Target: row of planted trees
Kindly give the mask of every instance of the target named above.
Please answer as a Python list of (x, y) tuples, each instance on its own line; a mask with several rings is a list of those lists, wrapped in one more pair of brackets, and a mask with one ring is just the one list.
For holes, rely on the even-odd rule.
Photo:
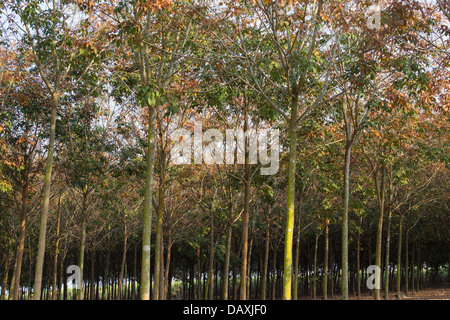
[[(399, 236), (400, 226), (400, 216), (392, 221), (392, 254), (387, 271), (383, 265), (388, 282), (384, 276), (382, 287), (387, 285), (391, 296), (412, 293), (433, 285), (448, 281), (445, 265), (447, 259), (445, 247), (439, 246), (440, 240), (424, 240), (431, 236), (420, 232), (413, 232), (414, 219), (403, 220), (402, 244)], [(133, 240), (127, 243), (126, 259), (122, 260), (123, 233), (117, 232), (108, 241), (95, 245), (95, 232), (89, 235), (86, 253), (83, 291), (85, 299), (138, 299), (139, 281), (139, 241)], [(314, 225), (304, 226), (308, 218), (304, 217), (300, 240), (301, 246), (296, 294), (298, 299), (311, 298), (321, 299), (326, 296), (330, 299), (340, 297), (341, 267), (339, 262), (340, 250), (339, 242), (340, 232), (335, 226), (328, 231), (328, 251), (325, 251), (326, 234)], [(282, 224), (274, 221), (269, 230), (273, 238), (266, 261), (265, 232), (263, 225), (266, 216), (260, 213), (259, 220), (250, 223), (250, 243), (248, 265), (247, 299), (278, 299), (282, 297), (282, 241), (279, 237), (281, 232)], [(174, 244), (171, 249), (172, 261), (167, 268), (168, 246), (164, 244), (164, 269), (169, 271), (164, 280), (164, 299), (207, 299), (212, 297), (207, 295), (209, 260), (209, 244), (207, 240), (199, 240), (195, 246), (184, 241)], [(354, 240), (350, 246), (349, 275), (349, 291), (351, 295), (360, 296), (371, 294), (366, 285), (367, 278), (372, 274), (365, 269), (374, 262), (373, 244), (376, 238), (374, 233), (375, 215), (367, 215), (360, 227), (368, 232), (361, 234), (356, 229), (351, 233)], [(76, 299), (76, 292), (67, 281), (69, 274), (65, 273), (68, 266), (77, 263), (79, 247), (77, 241), (68, 242), (62, 239), (58, 263), (54, 264), (54, 255), (49, 255), (45, 264), (43, 280), (43, 299)], [(228, 281), (228, 299), (239, 299), (240, 281), (239, 264), (239, 235), (235, 239), (232, 247), (229, 276), (226, 280), (224, 276), (226, 241), (223, 231), (215, 245), (212, 299), (223, 299), (225, 282)], [(19, 299), (29, 299), (33, 289), (33, 244), (30, 238), (27, 242)], [(2, 299), (8, 298), (7, 289), (9, 280), (6, 276), (12, 274), (14, 269), (5, 260)], [(325, 254), (328, 255), (327, 277), (325, 277)], [(424, 221), (419, 227), (430, 226), (430, 221)], [(238, 234), (242, 225), (237, 224), (234, 231)], [(220, 226), (216, 226), (215, 232), (220, 234)], [(399, 262), (397, 256), (399, 252), (401, 257)], [(402, 273), (398, 274), (398, 265)], [(397, 250), (400, 243), (401, 251)]]
[[(0, 175), (2, 278), (2, 296), (10, 298), (117, 298), (164, 299), (174, 295), (192, 298), (297, 298), (302, 295), (338, 295), (347, 300), (349, 292), (365, 290), (366, 267), (373, 264), (382, 267), (386, 298), (395, 281), (396, 291), (439, 281), (438, 273), (448, 267), (449, 252), (448, 189), (448, 47), (435, 41), (445, 39), (448, 8), (444, 1), (429, 7), (417, 2), (385, 2), (377, 29), (366, 23), (367, 2), (316, 2), (242, 1), (219, 5), (205, 1), (55, 1), (51, 2), (29, 1), (6, 1), (2, 6), (1, 90), (0, 133), (1, 162)], [(179, 127), (191, 130), (195, 119), (205, 128), (279, 129), (281, 147), (276, 175), (260, 175), (262, 165), (252, 158), (248, 140), (236, 165), (214, 164), (173, 165), (173, 130)], [(74, 293), (64, 285), (67, 266), (78, 265), (84, 285)], [(195, 159), (208, 147), (208, 141), (202, 140), (191, 150)], [(380, 300), (382, 289), (376, 289), (373, 297)]]

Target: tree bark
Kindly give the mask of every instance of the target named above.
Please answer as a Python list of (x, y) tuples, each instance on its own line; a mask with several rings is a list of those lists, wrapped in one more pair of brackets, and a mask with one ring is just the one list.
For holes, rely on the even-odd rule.
[(301, 227), (302, 205), (303, 195), (303, 191), (302, 189), (300, 194), (299, 201), (298, 209), (297, 224), (297, 231), (296, 246), (295, 253), (294, 272), (293, 277), (294, 281), (293, 286), (293, 299), (296, 300), (298, 299), (298, 290), (299, 274), (299, 270), (300, 264), (299, 266), (300, 254), (300, 245)]
[(328, 279), (328, 266), (329, 236), (329, 220), (327, 217), (325, 220), (325, 242), (324, 259), (323, 280), (323, 300), (327, 300)]
[(342, 214), (342, 284), (341, 282), (342, 298), (344, 300), (348, 300), (348, 221), (349, 199), (349, 190), (350, 170), (351, 148), (352, 148), (351, 144), (347, 143), (345, 150), (345, 157), (344, 180), (344, 208)]
[(8, 282), (9, 268), (12, 256), (12, 252), (8, 247), (8, 252), (7, 257), (5, 263), (3, 275), (3, 279), (1, 293), (0, 298), (1, 300), (5, 300), (6, 296), (6, 287)]
[(120, 300), (122, 299), (122, 286), (124, 273), (126, 260), (127, 244), (128, 234), (127, 229), (127, 225), (125, 213), (124, 212), (123, 219), (123, 224), (124, 230), (123, 228), (124, 233), (123, 244), (122, 256), (120, 274), (119, 273), (118, 292), (117, 299)]
[(401, 261), (402, 241), (402, 234), (403, 220), (404, 216), (402, 214), (400, 217), (399, 232), (397, 260), (397, 293), (398, 297), (400, 297), (401, 291)]
[(222, 299), (224, 300), (228, 300), (229, 282), (229, 272), (231, 252), (232, 230), (232, 226), (230, 222), (230, 220), (227, 226), (226, 247), (226, 248), (223, 277), (222, 295)]
[(24, 250), (25, 234), (27, 216), (28, 196), (28, 179), (26, 176), (24, 185), (22, 187), (22, 203), (20, 215), (20, 223), (19, 236), (17, 248), (16, 259), (13, 279), (15, 280), (12, 284), (12, 300), (19, 300), (19, 292), (21, 273), (23, 257)]
[(49, 210), (50, 194), (54, 148), (56, 121), (56, 113), (59, 102), (59, 94), (55, 93), (52, 96), (51, 122), (50, 129), (50, 133), (46, 164), (44, 178), (44, 189), (40, 223), (39, 236), (38, 251), (36, 261), (34, 288), (34, 293), (33, 300), (40, 300), (41, 296), (42, 276), (45, 251), (47, 224)]
[(361, 215), (359, 223), (359, 227), (357, 237), (357, 262), (357, 268), (356, 266), (357, 272), (357, 296), (359, 300), (361, 297), (361, 277), (360, 254), (360, 246), (361, 230), (363, 218)]
[[(240, 284), (240, 300), (246, 300), (247, 276), (248, 243), (248, 233), (249, 213), (250, 191), (250, 174), (249, 151), (249, 146), (250, 140), (245, 138), (245, 158), (244, 162), (245, 170), (244, 184), (245, 188), (244, 193), (244, 209), (242, 217), (242, 244), (241, 261)], [(248, 132), (248, 107), (247, 102), (244, 111), (244, 132)]]
[(80, 288), (77, 292), (76, 299), (79, 300), (83, 300), (84, 296), (83, 287), (83, 278), (84, 262), (84, 258), (86, 238), (87, 216), (87, 194), (85, 193), (83, 198), (82, 213), (81, 212), (82, 217), (81, 232), (81, 239), (79, 255), (78, 260), (78, 266), (80, 269)]
[(212, 206), (213, 206), (211, 203), (210, 214), (210, 237), (209, 258), (209, 263), (207, 283), (205, 294), (205, 300), (213, 300), (213, 283), (214, 261), (214, 210)]
[(409, 274), (408, 270), (409, 266), (409, 247), (408, 249), (409, 243), (409, 229), (406, 230), (405, 245), (405, 295), (408, 296), (409, 292)]
[[(381, 258), (382, 242), (382, 230), (384, 213), (385, 193), (385, 186), (386, 166), (385, 164), (382, 165), (381, 180), (379, 186), (376, 178), (375, 181), (377, 193), (378, 203), (379, 208), (377, 225), (376, 244), (375, 265), (381, 268), (382, 256)], [(374, 300), (381, 300), (381, 289), (374, 288)], [(380, 279), (378, 280), (381, 286), (381, 272), (379, 275)]]
[(60, 206), (61, 200), (60, 198), (58, 204), (57, 217), (56, 238), (53, 265), (53, 269), (52, 296), (52, 300), (56, 300), (57, 296), (57, 275), (58, 255), (59, 250), (60, 234)]
[(200, 245), (198, 245), (197, 250), (197, 270), (198, 274), (197, 289), (197, 299), (199, 300), (203, 299), (201, 297), (201, 274), (202, 276), (201, 267), (201, 262), (200, 249)]
[(170, 299), (169, 274), (170, 268), (171, 258), (172, 238), (171, 233), (169, 230), (167, 238), (167, 251), (166, 255), (165, 274), (164, 278), (165, 280), (164, 285), (165, 299), (169, 300)]
[(267, 277), (268, 275), (269, 251), (270, 239), (270, 219), (271, 205), (269, 205), (268, 209), (268, 213), (266, 216), (266, 224), (265, 245), (264, 264), (263, 271), (263, 275), (261, 285), (261, 299), (264, 300), (266, 299), (267, 293), (266, 294), (268, 279)]
[(318, 246), (318, 242), (320, 235), (319, 233), (316, 233), (315, 237), (314, 252), (314, 266), (313, 273), (314, 271), (313, 280), (313, 300), (316, 300), (317, 281), (317, 256)]
[(292, 110), (289, 127), (289, 155), (288, 174), (287, 197), (287, 210), (286, 217), (285, 236), (284, 259), (283, 288), (283, 300), (291, 300), (292, 280), (292, 258), (293, 236), (295, 213), (295, 184), (296, 166), (297, 134), (296, 129), (297, 121), (298, 99), (296, 94), (292, 102)]
[(150, 294), (151, 278), (150, 275), (150, 262), (151, 255), (150, 251), (151, 239), (151, 231), (153, 204), (152, 205), (153, 187), (153, 179), (156, 141), (155, 130), (156, 126), (155, 117), (155, 109), (149, 105), (149, 120), (147, 141), (148, 145), (146, 159), (145, 193), (144, 196), (144, 216), (142, 240), (142, 253), (141, 268), (140, 291), (140, 300), (150, 300)]
[[(390, 205), (389, 207), (387, 229), (386, 247), (385, 266), (385, 284), (384, 288), (385, 292), (385, 299), (389, 301), (389, 278), (390, 252), (390, 232), (391, 224), (392, 210)], [(391, 204), (391, 200), (390, 198), (390, 202)]]

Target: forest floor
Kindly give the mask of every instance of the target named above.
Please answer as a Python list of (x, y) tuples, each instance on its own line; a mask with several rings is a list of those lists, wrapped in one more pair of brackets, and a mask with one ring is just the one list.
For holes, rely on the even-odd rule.
[[(444, 283), (428, 288), (426, 288), (418, 292), (417, 291), (413, 292), (409, 292), (408, 296), (405, 296), (405, 292), (402, 292), (402, 295), (400, 299), (397, 299), (397, 295), (394, 291), (390, 293), (390, 299), (395, 300), (450, 300), (450, 283)], [(360, 300), (373, 300), (373, 296), (368, 293), (362, 293)], [(350, 295), (348, 300), (358, 300), (358, 297), (355, 295)], [(333, 299), (328, 298), (331, 300), (340, 300), (342, 297), (335, 295)]]

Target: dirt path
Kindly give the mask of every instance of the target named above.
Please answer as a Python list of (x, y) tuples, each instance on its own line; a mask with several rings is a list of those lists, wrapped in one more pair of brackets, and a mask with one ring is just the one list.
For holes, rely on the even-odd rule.
[[(397, 298), (397, 294), (394, 292), (390, 292), (390, 300), (450, 300), (450, 283), (446, 283), (430, 288), (422, 289), (424, 290), (417, 292), (412, 292), (410, 291), (408, 296), (405, 296), (403, 291), (400, 299)], [(359, 300), (373, 300), (373, 296), (367, 293), (364, 293)], [(341, 295), (335, 295), (333, 299), (329, 298), (327, 299), (331, 300), (341, 300)], [(350, 295), (348, 300), (358, 300), (357, 296)], [(321, 296), (318, 296), (317, 299), (321, 299)], [(309, 298), (305, 300), (309, 300)], [(384, 290), (383, 293), (384, 296)]]

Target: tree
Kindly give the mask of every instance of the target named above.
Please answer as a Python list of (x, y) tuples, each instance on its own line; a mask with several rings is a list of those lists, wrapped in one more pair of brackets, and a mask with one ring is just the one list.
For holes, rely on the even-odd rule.
[[(294, 222), (294, 212), (297, 133), (299, 122), (309, 116), (311, 112), (327, 98), (331, 92), (329, 72), (331, 64), (325, 62), (334, 60), (333, 44), (334, 34), (326, 34), (325, 28), (321, 27), (327, 23), (321, 18), (327, 14), (322, 1), (317, 1), (311, 6), (305, 3), (290, 3), (286, 5), (277, 2), (255, 1), (241, 7), (230, 6), (223, 13), (218, 31), (213, 34), (222, 53), (215, 61), (219, 68), (228, 67), (233, 76), (245, 84), (258, 95), (264, 98), (267, 105), (282, 117), (287, 122), (289, 141), (288, 175), (287, 214), (285, 238), (283, 299), (291, 300), (292, 274), (292, 253)], [(224, 18), (229, 14), (239, 17), (239, 22)], [(305, 17), (300, 23), (298, 17)]]

